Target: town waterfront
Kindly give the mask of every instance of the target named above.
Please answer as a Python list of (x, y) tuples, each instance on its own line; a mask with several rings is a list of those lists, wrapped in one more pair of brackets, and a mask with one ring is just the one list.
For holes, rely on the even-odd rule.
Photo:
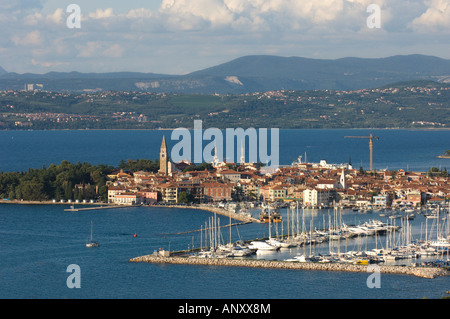
[[(0, 254), (0, 298), (256, 298), (292, 299), (303, 298), (441, 298), (450, 288), (450, 279), (446, 277), (427, 279), (412, 276), (381, 274), (381, 289), (369, 289), (366, 283), (368, 274), (358, 273), (206, 266), (137, 264), (128, 262), (131, 258), (149, 254), (159, 248), (174, 250), (186, 249), (198, 244), (198, 235), (184, 232), (200, 228), (211, 215), (208, 211), (155, 207), (135, 207), (94, 211), (64, 212), (64, 205), (13, 205), (5, 204), (0, 206), (0, 236), (2, 240)], [(120, 159), (157, 158), (162, 136), (169, 137), (170, 131), (5, 131), (0, 133), (0, 169), (6, 171), (26, 170), (31, 167), (36, 168), (66, 160), (117, 165)], [(426, 171), (432, 166), (449, 168), (450, 160), (435, 158), (449, 148), (450, 131), (375, 130), (375, 134), (381, 138), (375, 145), (374, 167), (378, 169), (404, 169)], [(280, 163), (286, 165), (307, 151), (308, 161), (317, 162), (324, 158), (330, 163), (347, 163), (350, 156), (354, 166), (368, 166), (368, 146), (366, 141), (352, 141), (344, 139), (344, 135), (366, 135), (373, 130), (281, 130), (280, 135)], [(248, 239), (267, 236), (267, 224), (248, 224), (232, 230), (233, 240), (238, 236)], [(81, 289), (68, 289), (66, 267), (72, 264), (80, 265), (81, 272)], [(360, 214), (348, 210), (343, 212), (344, 221), (352, 224), (378, 218), (377, 214)], [(307, 224), (312, 217), (317, 226), (329, 223), (326, 213), (309, 211)], [(92, 222), (94, 239), (100, 241), (100, 247), (93, 249), (85, 248)], [(416, 237), (420, 232), (425, 218), (421, 216), (411, 221)], [(280, 252), (269, 258), (282, 259), (298, 251)], [(220, 224), (228, 224), (224, 216)], [(353, 241), (352, 245), (366, 245)], [(329, 246), (325, 245), (321, 249), (327, 251)]]

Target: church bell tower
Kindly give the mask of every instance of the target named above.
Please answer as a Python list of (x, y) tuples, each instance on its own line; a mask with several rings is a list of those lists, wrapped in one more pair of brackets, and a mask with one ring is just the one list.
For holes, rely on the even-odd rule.
[(165, 136), (163, 136), (163, 138), (160, 150), (160, 166), (159, 173), (164, 175), (168, 175), (168, 168), (169, 170), (168, 164), (169, 162), (168, 157), (167, 144), (166, 146)]

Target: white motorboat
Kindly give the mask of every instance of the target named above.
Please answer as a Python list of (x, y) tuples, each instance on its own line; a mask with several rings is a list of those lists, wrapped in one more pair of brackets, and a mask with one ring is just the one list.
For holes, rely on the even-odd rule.
[(292, 258), (284, 260), (286, 261), (291, 262), (307, 262), (307, 260), (305, 256), (306, 255), (298, 255)]
[(242, 247), (238, 245), (231, 250), (230, 255), (232, 257), (240, 257), (247, 256), (253, 254), (254, 251), (251, 249), (246, 247)]
[(272, 245), (266, 242), (260, 241), (252, 241), (248, 247), (248, 248), (257, 250), (258, 251), (275, 251), (279, 249), (280, 247)]

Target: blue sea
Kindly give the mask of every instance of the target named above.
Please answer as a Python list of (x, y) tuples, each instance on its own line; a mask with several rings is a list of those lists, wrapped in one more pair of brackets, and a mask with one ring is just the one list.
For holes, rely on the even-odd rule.
[[(288, 165), (295, 161), (300, 155), (309, 162), (318, 162), (325, 159), (328, 163), (346, 163), (350, 161), (355, 168), (369, 169), (370, 156), (368, 139), (358, 139), (344, 138), (348, 136), (367, 136), (371, 133), (380, 139), (374, 141), (374, 168), (378, 170), (385, 169), (405, 169), (417, 171), (426, 171), (431, 167), (450, 168), (450, 159), (436, 158), (450, 148), (450, 130), (386, 130), (344, 129), (324, 130), (279, 130), (279, 148), (273, 148), (279, 151), (279, 164)], [(0, 171), (19, 171), (31, 168), (40, 168), (66, 160), (73, 162), (88, 162), (92, 164), (106, 164), (117, 166), (122, 159), (159, 159), (159, 153), (162, 137), (166, 137), (169, 150), (180, 141), (171, 139), (172, 131), (156, 130), (106, 130), (102, 131), (78, 130), (76, 131), (0, 131)], [(228, 158), (224, 155), (228, 162), (238, 162), (239, 158)], [(241, 149), (241, 142), (235, 142), (235, 148)], [(205, 140), (203, 148), (211, 142)]]
[[(131, 258), (148, 254), (159, 248), (176, 250), (200, 246), (200, 233), (181, 233), (201, 228), (214, 214), (205, 211), (154, 207), (125, 208), (75, 212), (65, 212), (66, 205), (29, 205), (1, 204), (0, 209), (0, 298), (13, 299), (25, 298), (54, 299), (270, 299), (400, 299), (441, 298), (450, 288), (450, 278), (423, 279), (412, 276), (381, 274), (381, 288), (368, 288), (367, 281), (369, 274), (236, 268), (180, 265), (158, 265), (128, 262)], [(435, 158), (449, 148), (450, 131), (369, 130), (280, 130), (280, 163), (287, 165), (306, 152), (308, 161), (315, 162), (325, 159), (330, 163), (347, 163), (350, 157), (354, 166), (368, 166), (368, 140), (344, 139), (348, 135), (367, 135), (371, 133), (381, 138), (375, 142), (374, 165), (376, 169), (405, 169), (427, 171), (431, 166), (450, 168), (450, 160)], [(165, 133), (169, 148), (176, 143), (170, 140), (170, 131), (1, 131), (0, 136), (0, 171), (24, 171), (30, 168), (37, 168), (64, 160), (117, 165), (121, 159), (158, 158), (162, 137)], [(267, 225), (249, 224), (231, 228), (232, 240), (262, 237), (269, 235)], [(305, 211), (306, 225), (328, 226), (331, 213), (326, 211)], [(344, 211), (341, 216), (347, 224), (357, 224), (368, 219), (379, 219), (375, 213), (362, 215), (351, 211)], [(81, 288), (69, 288), (66, 281), (72, 273), (67, 271), (69, 265), (79, 265)], [(364, 242), (353, 240), (345, 248), (349, 250), (363, 246), (383, 245), (382, 237)], [(419, 215), (413, 222), (413, 236), (422, 236), (425, 218)], [(295, 248), (266, 257), (270, 259), (279, 259), (299, 253), (301, 248)], [(85, 248), (91, 233), (91, 222), (94, 239), (100, 243), (99, 248)], [(229, 228), (223, 228), (221, 235), (226, 241), (229, 237)], [(331, 248), (327, 244), (313, 249), (326, 252)], [(221, 225), (229, 224), (227, 218), (219, 216)]]

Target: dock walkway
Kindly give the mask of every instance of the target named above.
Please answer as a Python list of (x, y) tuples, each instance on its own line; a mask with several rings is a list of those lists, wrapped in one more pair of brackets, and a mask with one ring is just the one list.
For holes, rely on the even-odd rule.
[(78, 208), (74, 208), (64, 209), (64, 211), (69, 212), (74, 212), (85, 211), (96, 210), (111, 209), (124, 208), (137, 207), (141, 207), (141, 205), (111, 205), (107, 206), (98, 206), (94, 207)]
[(190, 206), (178, 205), (167, 205), (165, 206), (157, 206), (160, 207), (170, 207), (175, 208), (194, 209), (203, 210), (215, 213), (221, 215), (226, 216), (239, 221), (247, 223), (258, 223), (262, 222), (259, 219), (241, 214), (235, 213), (222, 208), (205, 205)]

